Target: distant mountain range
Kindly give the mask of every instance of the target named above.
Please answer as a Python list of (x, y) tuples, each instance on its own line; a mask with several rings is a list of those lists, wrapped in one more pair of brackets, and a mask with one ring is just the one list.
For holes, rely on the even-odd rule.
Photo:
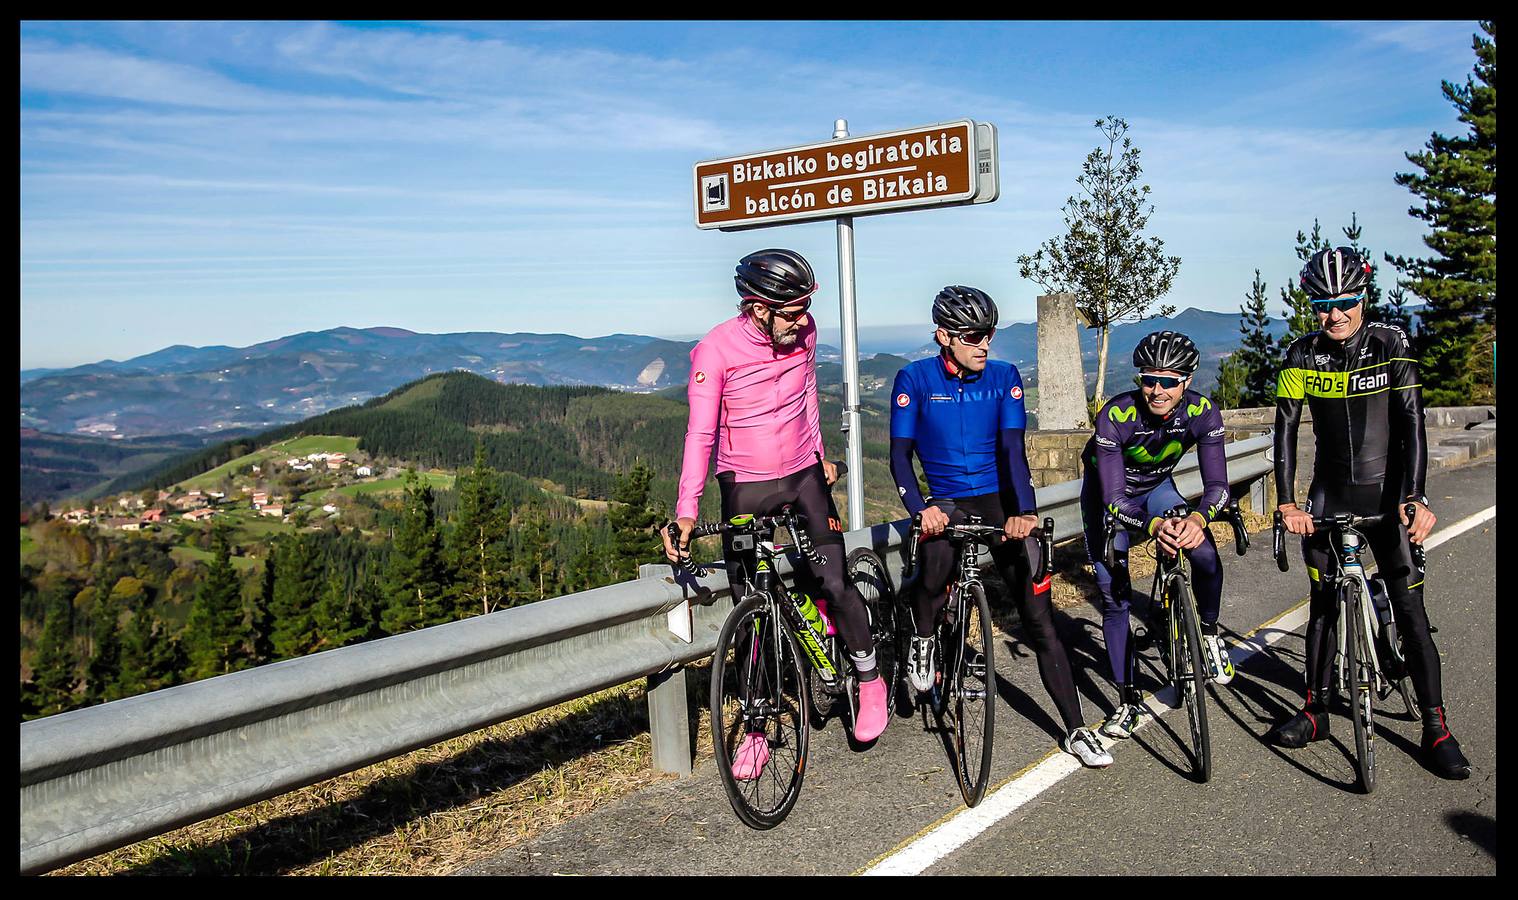
[[(622, 334), (588, 339), (565, 334), (491, 333), (419, 334), (399, 328), (343, 328), (303, 333), (245, 347), (177, 345), (121, 362), (111, 360), (65, 369), (21, 370), (20, 426), (38, 431), (118, 440), (161, 435), (203, 435), (230, 430), (249, 431), (299, 421), (325, 411), (362, 402), (426, 375), (455, 370), (469, 371), (499, 382), (538, 385), (602, 386), (631, 392), (651, 392), (683, 385), (689, 370), (688, 353), (695, 342)], [(1205, 360), (1197, 384), (1204, 391), (1214, 383), (1217, 361), (1238, 346), (1238, 314), (1187, 309), (1174, 317), (1118, 326), (1113, 330), (1108, 390), (1124, 388), (1131, 374), (1127, 359), (1133, 345), (1144, 334), (1161, 327), (1187, 332), (1197, 341)], [(917, 358), (934, 353), (927, 327), (875, 327), (865, 329), (862, 352)], [(1011, 322), (998, 332), (992, 355), (1017, 363), (1030, 387), (1037, 384), (1036, 324)], [(1087, 389), (1095, 385), (1096, 331), (1081, 330)], [(823, 345), (818, 355), (822, 362), (838, 362), (837, 348)], [(1286, 324), (1274, 319), (1272, 331), (1282, 334)]]

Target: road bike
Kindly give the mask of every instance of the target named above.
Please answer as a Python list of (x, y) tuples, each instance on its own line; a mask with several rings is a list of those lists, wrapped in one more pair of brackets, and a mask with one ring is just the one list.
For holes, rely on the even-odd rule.
[[(925, 719), (930, 709), (941, 732), (949, 734), (950, 754), (957, 782), (967, 806), (974, 807), (982, 800), (989, 782), (994, 739), (995, 689), (994, 649), (990, 608), (980, 574), (980, 546), (990, 547), (1005, 535), (1002, 526), (982, 524), (980, 516), (970, 515), (966, 523), (946, 526), (941, 536), (955, 545), (955, 575), (948, 587), (948, 601), (934, 626), (933, 687), (919, 698)], [(1039, 571), (1034, 577), (1035, 582), (1045, 579), (1052, 556), (1053, 520), (1046, 517), (1042, 528), (1031, 533), (1045, 545)], [(898, 611), (897, 659), (905, 659), (907, 642), (916, 634), (913, 610)], [(921, 532), (920, 515), (914, 518), (908, 538), (907, 578), (915, 574)]]
[[(731, 586), (737, 602), (721, 628), (712, 662), (710, 704), (714, 757), (730, 802), (739, 819), (754, 829), (770, 829), (781, 823), (795, 806), (804, 778), (812, 724), (814, 691), (847, 699), (849, 729), (855, 720), (856, 675), (848, 652), (810, 596), (785, 584), (777, 563), (793, 549), (815, 567), (827, 564), (806, 534), (804, 518), (785, 505), (776, 516), (735, 515), (726, 522), (696, 524), (691, 538), (727, 533), (732, 552), (739, 554), (742, 582)], [(848, 556), (849, 576), (864, 597), (873, 640), (889, 644), (894, 627), (894, 604), (884, 564), (869, 548), (858, 548)], [(734, 774), (735, 755), (750, 745), (753, 734), (763, 740), (765, 760), (759, 770), (741, 778)], [(880, 677), (894, 679), (895, 655), (877, 652)], [(705, 569), (687, 558), (676, 565), (685, 573), (700, 577)], [(775, 542), (775, 532), (784, 527), (794, 543), (789, 546)], [(677, 526), (670, 524), (671, 540), (678, 540)]]
[[(1200, 626), (1190, 579), (1188, 551), (1173, 555), (1163, 550), (1156, 539), (1156, 565), (1150, 596), (1149, 618), (1165, 628), (1165, 639), (1160, 642), (1160, 653), (1166, 669), (1167, 683), (1173, 687), (1187, 710), (1193, 775), (1203, 784), (1211, 780), (1212, 762), (1206, 705), (1206, 683), (1217, 675), (1205, 661)], [(1236, 500), (1232, 500), (1216, 518), (1229, 523), (1233, 530), (1236, 553), (1241, 556), (1247, 552), (1250, 539)], [(1115, 539), (1119, 529), (1128, 527), (1110, 511), (1105, 514), (1104, 558), (1110, 572), (1116, 567)], [(1161, 518), (1183, 518), (1193, 511), (1182, 504), (1166, 512)], [(1134, 653), (1134, 640), (1129, 640), (1128, 654)]]
[[(1375, 788), (1374, 704), (1397, 690), (1411, 717), (1419, 716), (1406, 672), (1392, 673), (1381, 658), (1383, 649), (1394, 653), (1402, 648), (1393, 646), (1395, 634), (1379, 649), (1377, 623), (1373, 613), (1371, 580), (1365, 574), (1363, 560), (1368, 541), (1359, 529), (1376, 527), (1395, 512), (1361, 517), (1347, 512), (1312, 519), (1314, 528), (1330, 531), (1330, 570), (1320, 573), (1321, 583), (1336, 595), (1337, 615), (1333, 638), (1335, 655), (1332, 667), (1335, 691), (1349, 702), (1355, 745), (1355, 766), (1358, 783), (1367, 795)], [(1273, 521), (1273, 551), (1279, 570), (1286, 573), (1290, 567), (1285, 548), (1286, 529), (1281, 511), (1276, 511)], [(1414, 564), (1421, 569), (1424, 564), (1423, 548), (1411, 543)], [(1416, 507), (1409, 503), (1403, 508), (1410, 520), (1415, 515)]]

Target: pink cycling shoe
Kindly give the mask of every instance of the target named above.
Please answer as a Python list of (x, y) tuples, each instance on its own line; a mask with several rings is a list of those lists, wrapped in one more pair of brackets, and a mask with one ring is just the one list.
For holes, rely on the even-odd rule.
[(761, 732), (749, 732), (733, 758), (732, 767), (733, 776), (736, 780), (745, 782), (757, 779), (767, 763), (770, 754), (767, 737)]
[(875, 741), (884, 731), (888, 723), (887, 685), (884, 678), (859, 683), (858, 693), (859, 697), (858, 717), (854, 730), (854, 738), (861, 742)]

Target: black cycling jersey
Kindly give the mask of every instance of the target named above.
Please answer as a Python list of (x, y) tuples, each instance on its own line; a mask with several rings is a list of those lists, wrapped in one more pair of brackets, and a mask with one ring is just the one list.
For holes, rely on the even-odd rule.
[(1388, 483), (1402, 499), (1416, 499), (1425, 504), (1426, 443), (1418, 368), (1403, 330), (1383, 323), (1366, 323), (1345, 342), (1335, 341), (1319, 332), (1311, 332), (1290, 344), (1278, 381), (1274, 449), (1278, 498), (1283, 503), (1294, 503), (1297, 435), (1303, 401), (1309, 403), (1316, 440), (1314, 474), (1318, 481), (1357, 485)]

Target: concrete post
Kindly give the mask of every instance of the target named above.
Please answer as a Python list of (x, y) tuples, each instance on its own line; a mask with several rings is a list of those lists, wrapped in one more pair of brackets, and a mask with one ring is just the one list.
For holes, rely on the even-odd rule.
[(653, 768), (660, 772), (672, 772), (684, 778), (692, 773), (692, 753), (685, 667), (677, 667), (671, 670), (650, 676), (647, 682), (647, 692)]
[(1066, 429), (1090, 429), (1083, 369), (1078, 338), (1081, 320), (1076, 309), (1076, 296), (1065, 292), (1037, 297), (1037, 425), (1039, 430)]

